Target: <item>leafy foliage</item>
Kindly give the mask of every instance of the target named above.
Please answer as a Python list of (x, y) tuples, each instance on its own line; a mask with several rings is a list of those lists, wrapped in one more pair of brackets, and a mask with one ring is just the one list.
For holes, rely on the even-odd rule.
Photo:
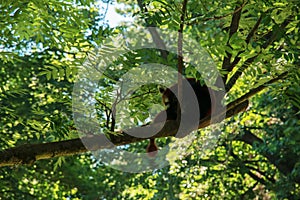
[[(270, 86), (250, 99), (250, 106), (245, 112), (225, 121), (221, 136), (214, 150), (202, 153), (202, 136), (214, 130), (209, 127), (199, 131), (196, 139), (186, 153), (186, 157), (171, 162), (170, 166), (147, 173), (133, 174), (117, 171), (100, 163), (92, 155), (88, 154), (39, 161), (31, 165), (23, 166), (4, 167), (0, 169), (0, 198), (7, 199), (217, 199), (300, 199), (300, 138), (299, 134), (300, 120), (299, 111), (300, 107), (299, 34), (299, 2), (283, 0), (263, 1), (219, 1), (188, 1), (184, 25), (184, 33), (192, 34), (197, 40), (199, 45), (205, 48), (215, 62), (222, 75), (227, 78), (228, 93), (225, 100), (228, 103), (285, 71), (289, 72), (286, 78)], [(105, 8), (95, 1), (32, 1), (0, 2), (0, 33), (0, 114), (1, 150), (5, 152), (18, 145), (60, 141), (78, 137), (74, 125), (71, 107), (73, 84), (86, 55), (94, 49), (94, 45), (100, 45), (105, 38), (109, 38), (115, 34), (131, 30), (132, 35), (128, 35), (136, 45), (147, 41), (135, 40), (140, 33), (136, 25), (140, 24), (178, 31), (181, 22), (182, 1), (132, 1), (117, 1), (126, 4), (127, 8), (119, 12), (136, 17), (134, 23), (111, 29), (104, 21)], [(97, 113), (97, 121), (105, 134), (112, 134), (123, 124), (114, 124), (112, 114), (117, 94), (115, 92), (116, 82), (127, 72), (140, 64), (154, 62), (177, 67), (176, 55), (170, 54), (165, 58), (159, 55), (162, 53), (151, 48), (128, 52), (109, 65), (99, 83), (100, 89), (95, 97)], [(130, 113), (130, 118), (124, 118), (138, 125), (147, 124), (163, 107), (159, 105), (160, 97), (158, 86), (153, 84), (140, 87), (134, 92), (124, 110)], [(143, 152), (146, 146), (145, 142), (120, 147), (132, 152)], [(113, 46), (107, 46), (104, 50), (113, 57), (116, 50)], [(198, 76), (187, 63), (185, 74)], [(170, 142), (171, 138), (163, 138), (158, 141), (160, 147)], [(234, 24), (237, 15), (241, 15), (238, 22)], [(111, 1), (102, 1), (103, 6)], [(108, 56), (107, 63), (112, 59)]]

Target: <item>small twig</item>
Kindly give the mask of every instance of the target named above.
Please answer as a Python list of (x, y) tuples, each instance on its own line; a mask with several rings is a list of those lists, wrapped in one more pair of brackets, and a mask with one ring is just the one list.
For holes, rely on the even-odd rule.
[(149, 88), (149, 91), (141, 94), (137, 95), (127, 98), (123, 98), (122, 100), (131, 100), (136, 98), (140, 98), (146, 95), (153, 94), (157, 94), (157, 91), (151, 91)]
[(244, 4), (233, 12), (231, 12), (221, 16), (216, 16), (205, 18), (201, 20), (197, 20), (197, 19), (194, 21), (190, 23), (185, 24), (188, 25), (195, 25), (201, 22), (202, 24), (202, 22), (206, 22), (212, 20), (217, 20), (222, 19), (235, 14), (238, 12), (240, 12), (242, 9), (246, 4), (245, 2)]
[(265, 15), (266, 14), (262, 13), (256, 23), (252, 28), (250, 32), (249, 33), (246, 38), (246, 42), (247, 44), (249, 43), (251, 39), (254, 35), (258, 28), (260, 24), (262, 19)]
[(111, 111), (111, 108), (110, 108), (104, 103), (98, 99), (96, 98), (97, 103), (99, 103), (101, 105), (107, 110)]

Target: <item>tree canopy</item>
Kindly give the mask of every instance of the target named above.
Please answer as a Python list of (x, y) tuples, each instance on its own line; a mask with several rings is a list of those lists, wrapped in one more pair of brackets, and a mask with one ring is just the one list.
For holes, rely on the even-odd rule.
[[(133, 17), (133, 21), (121, 23), (118, 27), (111, 27), (105, 19), (108, 7), (112, 5), (113, 1), (28, 1), (0, 2), (0, 83), (0, 129), (1, 133), (0, 170), (0, 199), (300, 199), (300, 80), (299, 1), (276, 0), (268, 1), (211, 1), (201, 0), (151, 1), (147, 0), (127, 1), (119, 0), (115, 3), (122, 6), (116, 11), (120, 14)], [(176, 134), (179, 128), (176, 120), (168, 120), (165, 124), (151, 123), (156, 114), (164, 110), (159, 89), (177, 83), (177, 71), (189, 78), (193, 77), (212, 88), (223, 92), (221, 109), (199, 121), (196, 128), (183, 130), (193, 133), (181, 139)], [(155, 138), (160, 149), (159, 156), (152, 158), (144, 153), (150, 137)], [(153, 130), (161, 130), (155, 135), (146, 135)]]

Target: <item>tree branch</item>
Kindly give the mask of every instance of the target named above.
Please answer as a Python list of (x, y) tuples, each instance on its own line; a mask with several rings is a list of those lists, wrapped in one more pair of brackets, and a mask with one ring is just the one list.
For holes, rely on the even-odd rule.
[[(257, 55), (246, 60), (244, 64), (233, 74), (227, 83), (225, 87), (225, 89), (227, 92), (233, 87), (237, 80), (246, 69), (252, 64), (254, 60), (258, 57), (259, 53)], [(279, 34), (277, 29), (269, 33), (270, 36), (266, 37), (267, 38), (266, 42), (262, 45), (261, 52), (264, 48), (265, 49), (276, 40), (278, 39), (278, 36)], [(283, 30), (289, 23), (289, 19), (286, 19), (281, 25), (279, 28), (279, 30)]]
[[(282, 174), (287, 175), (291, 173), (294, 167), (295, 163), (293, 160), (292, 162), (292, 160), (288, 163), (279, 162), (280, 158), (278, 156), (274, 155), (273, 154), (266, 151), (260, 153), (267, 158), (269, 162), (273, 164)], [(252, 133), (251, 131), (246, 129), (245, 131), (244, 129), (244, 134), (239, 137), (238, 140), (242, 141), (252, 146), (253, 146), (255, 142), (257, 144), (260, 145), (264, 145), (264, 141)], [(300, 177), (296, 177), (295, 182), (300, 183)]]
[[(193, 21), (189, 23), (186, 24), (188, 25), (195, 25), (199, 23), (200, 22), (206, 22), (212, 20), (217, 20), (225, 18), (228, 16), (233, 15), (238, 12), (240, 12), (240, 11), (244, 6), (245, 4), (242, 5), (242, 6), (237, 9), (233, 12), (228, 13), (221, 16), (216, 16), (205, 18), (201, 20), (198, 20), (194, 18), (194, 20), (192, 19)], [(196, 17), (198, 17), (197, 15)]]
[[(239, 25), (239, 23), (241, 15), (243, 5), (236, 7), (233, 16), (232, 14), (232, 18), (229, 31), (229, 35), (228, 40), (226, 46), (230, 47), (230, 46), (229, 42), (233, 34), (237, 32)], [(222, 67), (222, 69), (226, 70), (229, 74), (230, 65), (230, 61), (232, 56), (232, 54), (226, 51), (226, 55), (223, 60)], [(227, 76), (226, 74), (223, 79), (223, 82), (226, 82)]]
[(278, 81), (279, 80), (280, 80), (287, 76), (288, 72), (285, 72), (281, 74), (275, 78), (274, 78), (259, 86), (250, 90), (250, 91), (241, 97), (237, 99), (233, 102), (232, 102), (229, 104), (228, 105), (229, 108), (235, 107), (238, 104), (250, 98), (251, 97), (264, 89), (269, 85)]
[[(9, 149), (0, 152), (0, 167), (5, 166), (9, 166), (21, 164), (31, 164), (37, 160), (53, 158), (54, 157), (67, 156), (86, 152), (90, 150), (108, 149), (113, 147), (142, 141), (151, 138), (158, 138), (162, 137), (175, 136), (178, 130), (178, 123), (174, 120), (167, 120), (164, 126), (162, 123), (149, 124), (149, 126), (133, 128), (115, 135), (110, 135), (110, 142), (104, 134), (98, 135), (91, 135), (81, 138), (64, 141), (47, 143), (37, 144), (29, 144), (23, 145)], [(198, 129), (206, 127), (210, 125), (212, 121), (217, 122), (213, 119), (217, 119), (225, 115), (226, 118), (231, 117), (245, 110), (248, 105), (248, 99), (256, 93), (264, 89), (268, 85), (284, 77), (288, 73), (284, 73), (269, 81), (263, 85), (251, 90), (246, 94), (234, 101), (228, 104), (225, 111), (213, 117), (208, 116), (199, 121)], [(259, 141), (256, 136), (251, 139), (245, 137), (250, 135), (246, 135), (242, 137), (252, 145), (254, 141)], [(151, 133), (156, 132), (156, 130), (160, 130), (157, 134), (151, 137), (144, 137)], [(130, 131), (131, 135), (125, 133)], [(133, 132), (136, 137), (131, 136)], [(161, 126), (164, 127), (160, 131)], [(190, 133), (193, 130), (189, 130)]]
[[(256, 23), (253, 27), (249, 33), (246, 38), (246, 44), (250, 44), (249, 43), (251, 39), (254, 35), (258, 28), (264, 15), (262, 14), (259, 18)], [(228, 68), (228, 72), (231, 72), (236, 65), (238, 64), (241, 59), (240, 55), (246, 51), (244, 50), (238, 53), (234, 59), (234, 60), (230, 65)]]
[[(113, 147), (142, 141), (151, 138), (158, 138), (162, 137), (175, 136), (178, 130), (178, 123), (174, 120), (167, 120), (164, 126), (162, 123), (149, 124), (149, 126), (137, 127), (120, 133), (115, 135), (110, 135), (110, 142), (104, 134), (98, 135), (91, 135), (81, 138), (64, 141), (47, 143), (37, 144), (29, 144), (23, 145), (9, 149), (0, 152), (0, 167), (5, 166), (9, 166), (21, 164), (31, 164), (37, 160), (53, 158), (54, 157), (67, 156), (86, 152), (90, 150), (108, 149)], [(268, 85), (284, 77), (288, 73), (284, 73), (267, 82), (263, 85), (251, 90), (246, 94), (234, 101), (228, 104), (225, 111), (212, 117), (208, 116), (199, 121), (198, 129), (209, 126), (213, 122), (217, 122), (217, 119), (225, 115), (226, 118), (231, 117), (245, 110), (248, 105), (248, 99), (256, 93), (264, 89)], [(252, 145), (254, 141), (260, 141), (251, 135), (253, 139), (246, 138), (247, 133), (243, 138)], [(150, 133), (156, 132), (156, 130), (161, 130), (154, 136), (146, 138), (145, 136)], [(125, 133), (130, 131), (131, 135), (127, 134)], [(190, 133), (193, 130), (189, 130)], [(135, 138), (133, 135), (134, 132)]]
[[(151, 24), (147, 18), (145, 18), (145, 22), (147, 27), (148, 27), (148, 31), (149, 31), (154, 42), (156, 46), (159, 50), (161, 54), (162, 58), (163, 58), (167, 61), (168, 53), (166, 46), (164, 42), (157, 31), (154, 27), (156, 27), (156, 25), (152, 23)], [(146, 6), (143, 1), (144, 0), (137, 0), (139, 6), (142, 13), (144, 14), (148, 12), (148, 10)]]
[(181, 19), (180, 26), (178, 32), (177, 52), (178, 76), (178, 85), (177, 83), (178, 91), (177, 89), (178, 93), (177, 114), (177, 120), (178, 122), (181, 118), (181, 114), (180, 116), (181, 110), (179, 109), (181, 109), (180, 105), (181, 105), (183, 99), (182, 94), (182, 76), (184, 67), (183, 56), (183, 32), (185, 20), (186, 11), (187, 7), (187, 0), (184, 0), (182, 4), (182, 7), (180, 21)]
[[(31, 164), (38, 160), (51, 158), (63, 156), (68, 156), (87, 152), (90, 150), (109, 149), (118, 146), (146, 140), (145, 136), (147, 133), (151, 133), (155, 129), (159, 129), (162, 124), (158, 123), (152, 124), (146, 128), (144, 127), (139, 127), (128, 130), (132, 133), (137, 133), (136, 136), (141, 135), (145, 137), (136, 137), (126, 134), (126, 132), (122, 132), (117, 135), (111, 135), (110, 137), (111, 143), (104, 134), (98, 135), (92, 135), (81, 138), (63, 141), (46, 143), (36, 144), (29, 144), (23, 145), (5, 150), (0, 153), (0, 167), (6, 166), (10, 166), (24, 164)], [(176, 120), (168, 120), (162, 129), (158, 134), (152, 137), (153, 138), (165, 137), (170, 136), (174, 136), (178, 128)], [(209, 125), (209, 119), (204, 119), (199, 122), (199, 127), (205, 127)], [(238, 113), (240, 109), (232, 109), (227, 111), (229, 114), (225, 117), (230, 117)]]
[(268, 174), (267, 173), (260, 170), (259, 167), (255, 167), (251, 166), (245, 164), (245, 166), (249, 169), (254, 171), (258, 173), (262, 176), (266, 178), (265, 179), (274, 184), (276, 182), (274, 178), (272, 177), (268, 177)]
[(264, 179), (258, 176), (251, 172), (251, 169), (247, 166), (246, 165), (244, 161), (243, 161), (235, 154), (234, 153), (232, 149), (230, 149), (229, 152), (232, 157), (236, 160), (237, 160), (237, 164), (238, 162), (242, 168), (246, 168), (247, 170), (247, 172), (246, 173), (255, 180), (263, 184), (264, 185), (268, 184), (267, 183)]

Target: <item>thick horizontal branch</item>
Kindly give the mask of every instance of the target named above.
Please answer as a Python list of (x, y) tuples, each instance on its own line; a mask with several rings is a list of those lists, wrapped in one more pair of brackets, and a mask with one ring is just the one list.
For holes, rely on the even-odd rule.
[[(126, 144), (142, 141), (149, 138), (135, 137), (130, 135), (123, 132), (121, 134), (110, 136), (110, 142), (104, 134), (98, 135), (94, 135), (70, 140), (55, 142), (36, 144), (27, 144), (5, 150), (0, 153), (0, 167), (17, 165), (24, 164), (31, 164), (38, 160), (54, 158), (54, 157), (67, 156), (83, 153), (92, 150), (107, 149)], [(173, 136), (176, 134), (178, 128), (176, 120), (168, 120), (162, 130), (158, 132), (158, 134), (152, 137), (154, 138)], [(145, 132), (149, 133), (155, 129), (159, 129), (163, 124), (157, 123), (148, 127), (148, 129), (144, 127), (139, 127), (128, 130), (132, 133), (139, 133), (139, 135), (147, 135)], [(226, 117), (230, 117), (245, 109), (248, 104), (244, 102), (244, 103), (233, 108), (227, 111)], [(210, 125), (210, 117), (207, 117), (199, 122), (199, 129)]]
[(86, 152), (87, 151), (85, 147), (82, 143), (80, 139), (74, 139), (65, 141), (36, 144), (27, 144), (5, 150), (0, 152), (0, 167), (5, 166), (9, 166), (23, 164), (31, 164), (37, 160), (53, 158), (54, 157), (67, 156)]
[[(10, 166), (22, 164), (29, 164), (33, 163), (37, 160), (53, 158), (56, 157), (73, 155), (90, 151), (102, 149), (107, 149), (122, 145), (128, 144), (145, 140), (149, 138), (158, 138), (162, 137), (175, 136), (178, 130), (178, 125), (176, 120), (168, 120), (164, 125), (160, 123), (151, 124), (149, 127), (139, 127), (131, 129), (125, 132), (122, 132), (117, 135), (110, 135), (110, 141), (104, 134), (98, 135), (92, 135), (81, 138), (64, 141), (38, 144), (29, 144), (23, 145), (9, 149), (0, 152), (0, 167), (5, 166)], [(200, 121), (198, 127), (195, 127), (194, 130), (209, 126), (213, 122), (215, 123), (222, 119), (231, 117), (245, 110), (248, 105), (248, 98), (265, 88), (269, 84), (274, 82), (284, 77), (287, 73), (284, 73), (269, 81), (263, 85), (253, 89), (249, 92), (228, 105), (224, 111), (213, 117), (209, 116)], [(151, 137), (145, 137), (149, 133), (155, 132), (155, 130), (160, 130), (157, 134)], [(192, 129), (187, 131), (192, 132)]]

